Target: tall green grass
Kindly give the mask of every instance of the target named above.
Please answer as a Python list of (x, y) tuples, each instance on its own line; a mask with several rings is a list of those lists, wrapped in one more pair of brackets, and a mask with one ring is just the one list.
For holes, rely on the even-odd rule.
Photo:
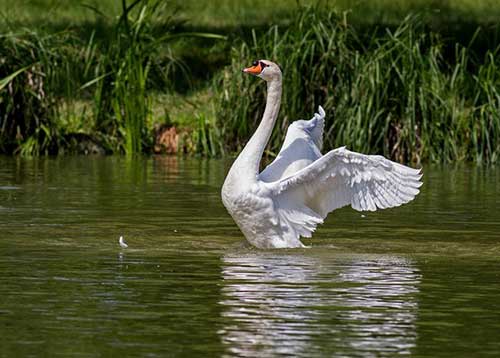
[(113, 35), (108, 43), (98, 44), (99, 48), (95, 77), (90, 83), (98, 82), (94, 96), (97, 131), (106, 133), (113, 138), (121, 138), (125, 139), (120, 143), (120, 149), (128, 154), (141, 153), (145, 147), (152, 146), (148, 141), (146, 124), (150, 109), (147, 90), (149, 72), (153, 59), (157, 54), (158, 40), (154, 35), (150, 27), (152, 19), (159, 7), (159, 2), (143, 1), (135, 1), (129, 5), (123, 0), (122, 5), (122, 14), (118, 18), (113, 26)]
[(175, 12), (168, 7), (169, 3), (157, 0), (136, 0), (129, 3), (125, 0), (122, 0), (122, 13), (112, 25), (113, 34), (107, 41), (94, 42), (93, 36), (87, 45), (89, 49), (96, 48), (94, 78), (81, 87), (85, 88), (94, 87), (94, 111), (96, 131), (105, 135), (110, 151), (131, 154), (149, 152), (153, 145), (151, 95), (155, 90), (168, 91), (174, 87), (173, 80), (189, 81), (189, 70), (173, 53), (171, 46), (176, 39), (190, 37), (222, 39), (219, 35), (207, 33), (172, 33)]
[[(98, 16), (102, 28), (108, 29), (106, 36), (97, 37), (95, 30), (85, 40), (70, 30), (49, 35), (33, 32), (11, 33), (0, 38), (0, 53), (8, 59), (0, 62), (0, 152), (14, 152), (29, 155), (54, 154), (71, 145), (74, 138), (93, 138), (106, 152), (131, 154), (147, 152), (153, 147), (151, 95), (156, 91), (165, 92), (173, 89), (172, 80), (189, 82), (189, 70), (176, 57), (172, 50), (172, 45), (176, 39), (188, 37), (224, 38), (210, 33), (172, 33), (175, 13), (167, 3), (158, 0), (121, 0), (122, 10), (119, 17), (108, 16), (95, 7), (87, 6)], [(82, 117), (82, 133), (68, 133), (62, 117)], [(88, 102), (81, 114), (59, 113), (75, 106), (67, 105), (82, 100)]]
[[(165, 15), (172, 13), (165, 2), (154, 0), (136, 0), (128, 3), (122, 0), (122, 13), (111, 24), (111, 37), (102, 39), (90, 38), (87, 45), (88, 51), (94, 55), (88, 62), (94, 63), (92, 78), (80, 88), (86, 91), (93, 90), (94, 114), (95, 131), (101, 135), (109, 151), (131, 154), (146, 152), (152, 147), (151, 120), (151, 93), (156, 89), (167, 91), (171, 86), (170, 81), (176, 72), (186, 72), (185, 68), (176, 59), (171, 50), (170, 45), (172, 39), (183, 36), (183, 34), (171, 34), (172, 17)], [(150, 75), (154, 71), (154, 78)], [(97, 13), (102, 14), (96, 9)]]
[(346, 14), (339, 14), (331, 10), (308, 7), (298, 11), (291, 25), (284, 30), (276, 26), (262, 34), (254, 33), (252, 40), (242, 42), (233, 48), (230, 65), (215, 85), (218, 95), (217, 128), (222, 128), (222, 137), (228, 151), (238, 150), (252, 134), (261, 118), (265, 100), (264, 86), (260, 80), (241, 75), (241, 68), (256, 59), (267, 58), (280, 63), (284, 70), (284, 87), (282, 107), (276, 130), (271, 138), (269, 149), (271, 155), (278, 151), (290, 122), (296, 119), (309, 118), (320, 104), (325, 107), (327, 114), (324, 143), (327, 149), (343, 145), (360, 152), (383, 154), (401, 162), (473, 160), (479, 162), (497, 162), (500, 151), (499, 48), (487, 51), (484, 59), (476, 60), (469, 49), (457, 44), (454, 58), (444, 60), (445, 42), (436, 34), (426, 28), (418, 17), (408, 17), (394, 30), (383, 33), (360, 34), (349, 25)]
[[(135, 153), (151, 151), (154, 125), (165, 121), (157, 113), (187, 127), (179, 131), (183, 150), (210, 156), (220, 156), (240, 150), (258, 125), (264, 108), (265, 87), (260, 80), (241, 74), (241, 69), (257, 58), (268, 58), (281, 64), (284, 70), (284, 96), (280, 118), (267, 152), (271, 156), (278, 152), (289, 123), (295, 119), (309, 118), (321, 103), (328, 113), (325, 140), (327, 149), (342, 145), (367, 153), (380, 153), (402, 162), (470, 160), (480, 162), (498, 162), (500, 150), (499, 48), (484, 49), (479, 52), (450, 38), (443, 39), (418, 17), (409, 17), (391, 30), (383, 28), (351, 27), (347, 13), (338, 13), (330, 8), (304, 7), (268, 30), (259, 29), (231, 34), (231, 46), (208, 46), (203, 54), (213, 54), (212, 61), (193, 55), (199, 65), (188, 68), (177, 56), (193, 46), (204, 46), (200, 41), (190, 42), (187, 36), (218, 37), (204, 33), (181, 33), (175, 27), (179, 19), (167, 3), (157, 0), (121, 1), (121, 13), (107, 15), (97, 8), (93, 8), (96, 15), (95, 28), (88, 34), (71, 29), (50, 34), (14, 28), (0, 37), (0, 152), (34, 155), (58, 153), (82, 138), (91, 140), (109, 153)], [(192, 78), (188, 73), (196, 73), (198, 83), (208, 83), (209, 71), (218, 71), (212, 84), (201, 88), (202, 102), (182, 110), (175, 110), (186, 93), (173, 95), (170, 105), (160, 103), (158, 94), (171, 93)], [(173, 42), (178, 38), (184, 38), (180, 47)], [(171, 112), (183, 119), (177, 122)]]
[[(57, 132), (57, 126), (53, 119), (57, 114), (57, 88), (63, 80), (60, 72), (55, 70), (54, 64), (60, 64), (65, 50), (64, 44), (68, 39), (66, 34), (40, 36), (27, 30), (16, 34), (11, 33), (0, 36), (0, 51), (2, 55), (0, 62), (0, 152), (12, 152), (29, 155), (34, 155), (50, 153), (60, 144)], [(61, 51), (53, 51), (56, 46)]]

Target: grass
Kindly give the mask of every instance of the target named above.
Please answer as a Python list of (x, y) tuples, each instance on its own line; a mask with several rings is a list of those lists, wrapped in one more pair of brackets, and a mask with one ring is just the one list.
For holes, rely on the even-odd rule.
[(97, 110), (95, 114), (97, 128), (102, 132), (107, 132), (113, 137), (120, 137), (124, 139), (121, 150), (128, 154), (140, 153), (148, 146), (146, 132), (146, 122), (150, 109), (147, 87), (150, 70), (154, 59), (157, 55), (157, 47), (161, 41), (153, 34), (150, 25), (160, 3), (148, 1), (134, 2), (130, 5), (122, 0), (122, 12), (113, 25), (113, 34), (111, 40), (97, 45), (100, 51), (96, 59), (96, 70), (93, 79), (81, 87), (86, 87), (91, 84), (96, 86), (94, 98)]
[[(222, 38), (216, 35), (204, 33), (172, 33), (172, 13), (161, 1), (149, 0), (140, 0), (129, 3), (122, 1), (121, 15), (109, 20), (97, 7), (87, 6), (100, 19), (107, 22), (107, 36), (97, 36), (97, 30), (92, 31), (85, 39), (70, 29), (50, 34), (40, 33), (23, 30), (5, 35), (0, 50), (10, 59), (0, 64), (0, 75), (2, 88), (0, 108), (5, 115), (1, 119), (0, 145), (3, 152), (12, 152), (27, 155), (54, 154), (67, 147), (75, 147), (67, 142), (69, 138), (92, 136), (106, 152), (133, 154), (150, 150), (153, 144), (150, 134), (150, 117), (153, 112), (151, 94), (157, 89), (170, 89), (174, 79), (187, 78), (185, 68), (172, 54), (171, 41), (187, 36), (199, 38)], [(86, 125), (81, 125), (78, 132), (69, 132), (68, 122), (74, 122), (74, 118), (80, 118)], [(79, 109), (79, 114), (70, 111)]]
[(54, 70), (53, 64), (59, 61), (63, 50), (54, 53), (50, 48), (57, 47), (64, 48), (65, 36), (39, 36), (30, 32), (25, 32), (22, 36), (14, 35), (5, 35), (0, 37), (0, 46), (3, 56), (1, 62), (1, 68), (4, 75), (1, 82), (0, 97), (0, 150), (4, 152), (14, 152), (24, 154), (40, 154), (47, 153), (52, 147), (57, 146), (57, 127), (52, 119), (56, 116), (57, 111), (55, 93), (55, 88), (61, 78), (61, 74)]
[[(324, 0), (318, 2), (339, 11), (350, 11), (352, 20), (356, 24), (367, 23), (386, 24), (397, 24), (410, 13), (423, 13), (427, 18), (444, 24), (463, 21), (464, 15), (468, 22), (473, 22), (484, 25), (498, 23), (500, 16), (500, 9), (496, 0), (410, 0), (403, 1), (383, 0), (340, 0), (332, 1)], [(237, 0), (212, 0), (208, 1), (188, 0), (172, 0), (167, 2), (167, 6), (179, 9), (177, 16), (182, 20), (197, 28), (225, 28), (267, 26), (271, 23), (282, 24), (290, 22), (290, 14), (302, 5), (309, 5), (319, 3), (314, 0)], [(78, 27), (95, 20), (94, 14), (85, 10), (82, 5), (96, 7), (104, 14), (111, 18), (119, 16), (122, 11), (121, 1), (112, 0), (88, 0), (84, 1), (64, 0), (3, 0), (0, 4), (0, 11), (8, 23), (34, 28), (47, 27), (73, 24)]]
[(500, 153), (500, 78), (498, 54), (500, 47), (486, 52), (484, 59), (474, 60), (474, 54), (467, 48), (457, 44), (453, 61), (444, 61), (445, 44), (440, 36), (428, 30), (419, 17), (408, 17), (393, 31), (366, 39), (350, 26), (345, 17), (333, 11), (326, 12), (310, 7), (298, 12), (294, 22), (283, 31), (278, 26), (234, 48), (231, 65), (219, 85), (219, 109), (216, 115), (218, 121), (217, 128), (223, 128), (223, 141), (228, 144), (228, 151), (238, 151), (255, 129), (262, 115), (265, 98), (262, 82), (235, 73), (253, 58), (273, 58), (283, 66), (285, 79), (282, 107), (278, 124), (268, 148), (271, 155), (279, 150), (290, 121), (310, 116), (321, 103), (329, 114), (326, 123), (325, 148), (329, 149), (347, 144), (351, 149), (366, 153), (379, 153), (401, 162), (437, 161), (442, 162), (468, 160), (479, 162), (496, 162)]
[[(257, 57), (275, 59), (285, 67), (285, 93), (280, 127), (274, 133), (267, 153), (272, 156), (278, 150), (286, 125), (292, 120), (309, 116), (318, 104), (325, 105), (330, 115), (327, 127), (326, 148), (346, 144), (353, 149), (371, 153), (382, 153), (400, 161), (442, 161), (471, 160), (479, 162), (498, 162), (499, 143), (498, 96), (498, 28), (500, 9), (490, 0), (473, 1), (469, 0), (444, 1), (426, 0), (399, 1), (375, 0), (320, 2), (320, 7), (305, 11), (301, 4), (310, 4), (316, 1), (218, 0), (203, 2), (193, 0), (162, 2), (142, 0), (126, 11), (132, 1), (122, 2), (111, 0), (75, 2), (70, 0), (3, 0), (0, 5), (3, 18), (0, 52), (7, 61), (0, 62), (0, 126), (0, 151), (35, 155), (72, 151), (78, 138), (89, 138), (109, 153), (150, 152), (154, 128), (166, 123), (180, 127), (183, 134), (181, 150), (210, 156), (227, 155), (241, 148), (260, 119), (264, 101), (263, 85), (257, 81), (240, 75), (239, 70)], [(208, 33), (227, 35), (227, 41), (206, 38)], [(186, 32), (203, 33), (205, 38), (185, 37)], [(409, 11), (420, 14), (405, 20)]]

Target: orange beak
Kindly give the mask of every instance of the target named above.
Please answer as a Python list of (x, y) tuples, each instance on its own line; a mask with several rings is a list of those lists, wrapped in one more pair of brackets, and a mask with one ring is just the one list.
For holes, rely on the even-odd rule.
[(262, 67), (260, 63), (260, 61), (257, 65), (243, 69), (243, 70), (244, 73), (248, 73), (253, 75), (257, 75), (261, 73), (262, 71)]

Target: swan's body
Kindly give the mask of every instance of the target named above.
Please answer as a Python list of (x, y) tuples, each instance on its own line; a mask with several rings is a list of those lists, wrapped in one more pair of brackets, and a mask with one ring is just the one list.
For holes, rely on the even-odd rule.
[(319, 106), (319, 112), (309, 121), (302, 120), (293, 122), (289, 127), (282, 147), (276, 159), (259, 174), (259, 164), (275, 123), (279, 109), (281, 98), (281, 72), (278, 66), (268, 60), (255, 61), (253, 67), (243, 70), (263, 78), (267, 83), (267, 102), (263, 118), (255, 133), (235, 161), (228, 174), (222, 189), (222, 199), (225, 206), (249, 242), (259, 248), (289, 248), (304, 247), (299, 237), (311, 237), (317, 225), (322, 223), (327, 214), (335, 209), (348, 205), (359, 211), (367, 210), (372, 211), (401, 205), (410, 201), (419, 193), (421, 175), (419, 171), (388, 160), (381, 156), (359, 154), (341, 147), (322, 155), (321, 151), (325, 112)]

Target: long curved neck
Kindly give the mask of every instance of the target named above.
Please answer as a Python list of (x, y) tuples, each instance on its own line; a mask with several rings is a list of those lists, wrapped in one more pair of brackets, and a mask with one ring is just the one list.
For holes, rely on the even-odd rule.
[(262, 120), (254, 134), (248, 142), (232, 166), (237, 170), (237, 175), (243, 176), (252, 181), (257, 179), (260, 163), (263, 153), (272, 133), (278, 114), (281, 102), (282, 86), (281, 77), (267, 82), (267, 96), (266, 105)]

